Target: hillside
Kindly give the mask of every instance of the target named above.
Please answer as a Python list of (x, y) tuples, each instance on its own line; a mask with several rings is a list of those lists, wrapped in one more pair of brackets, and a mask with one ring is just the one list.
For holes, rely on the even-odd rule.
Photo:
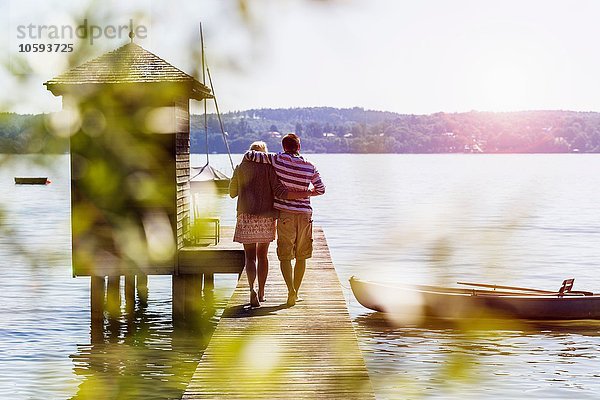
[[(262, 109), (224, 114), (223, 118), (232, 152), (243, 152), (252, 140), (264, 140), (273, 149), (279, 149), (280, 135), (293, 131), (302, 137), (304, 152), (331, 153), (442, 153), (465, 152), (502, 153), (535, 153), (600, 152), (600, 113), (564, 111), (533, 111), (494, 113), (490, 112), (442, 113), (427, 115), (407, 115), (385, 112), (364, 110), (360, 108), (345, 109), (323, 108)], [(214, 116), (209, 116), (209, 151), (224, 152), (225, 148), (218, 127), (218, 122)], [(192, 146), (194, 152), (204, 152), (204, 134), (201, 116), (192, 116)]]
[[(548, 111), (531, 111), (496, 113), (489, 112), (439, 113), (428, 115), (408, 115), (389, 112), (365, 110), (361, 108), (342, 109), (327, 107), (276, 109), (258, 109), (227, 113), (222, 116), (232, 153), (244, 152), (253, 140), (264, 140), (272, 150), (279, 150), (281, 136), (289, 132), (295, 132), (302, 138), (303, 152), (330, 153), (443, 153), (466, 152), (501, 153), (557, 153), (576, 152), (595, 153), (600, 152), (600, 112)], [(0, 113), (0, 152), (17, 153), (37, 151), (64, 152), (69, 146), (64, 142), (49, 149), (43, 140), (30, 141), (32, 129), (44, 129), (44, 119), (42, 115), (21, 115)], [(216, 115), (208, 115), (209, 151), (219, 153), (226, 152)], [(192, 143), (192, 152), (205, 153), (203, 116), (193, 114), (191, 119)]]

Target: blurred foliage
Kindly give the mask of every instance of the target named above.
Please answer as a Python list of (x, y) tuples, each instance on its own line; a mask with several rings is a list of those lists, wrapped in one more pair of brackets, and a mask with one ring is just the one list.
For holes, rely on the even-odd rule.
[[(73, 188), (72, 197), (74, 262), (88, 263), (97, 251), (108, 251), (121, 261), (142, 268), (149, 263), (166, 262), (173, 259), (175, 249), (173, 231), (176, 192), (175, 159), (175, 144), (174, 133), (158, 133), (146, 122), (155, 109), (169, 105), (179, 93), (171, 93), (167, 90), (155, 91), (140, 85), (126, 85), (123, 89), (99, 87), (87, 93), (87, 97), (78, 96), (76, 109), (71, 111), (81, 121), (80, 126), (71, 137), (71, 151)], [(160, 237), (161, 243), (145, 242), (153, 236)], [(167, 252), (155, 252), (161, 245), (166, 246)], [(90, 265), (81, 268), (94, 268)]]
[[(152, 262), (168, 262), (175, 254), (172, 211), (176, 177), (173, 169), (168, 167), (173, 157), (172, 136), (157, 131), (150, 115), (180, 94), (165, 90), (151, 92), (141, 87), (130, 87), (124, 90), (97, 86), (90, 91), (76, 90), (63, 113), (28, 116), (0, 113), (0, 153), (64, 153), (70, 145), (73, 184), (72, 231), (74, 238), (74, 260), (93, 271), (99, 253), (103, 262), (140, 270)], [(552, 144), (560, 136), (565, 142), (564, 151), (576, 145), (583, 151), (598, 151), (597, 115), (593, 114), (492, 114), (478, 113), (411, 116), (360, 110), (325, 109), (257, 110), (225, 115), (226, 129), (229, 133), (233, 151), (244, 151), (252, 140), (263, 139), (275, 150), (280, 139), (267, 133), (274, 127), (283, 132), (301, 131), (305, 150), (319, 152), (416, 152), (461, 151), (475, 139), (489, 151), (541, 150), (545, 148), (514, 143)], [(179, 397), (195, 368), (201, 350), (206, 344), (213, 326), (212, 306), (204, 303), (205, 308), (197, 324), (190, 331), (167, 328), (162, 338), (147, 309), (138, 306), (134, 315), (124, 314), (115, 320), (104, 320), (101, 327), (91, 326), (92, 345), (81, 346), (73, 358), (75, 374), (84, 378), (75, 399), (118, 398)], [(224, 348), (216, 350), (223, 366), (220, 377), (225, 388), (236, 381), (229, 375), (229, 363), (254, 363), (257, 351), (270, 356), (270, 362), (249, 379), (255, 383), (274, 390), (285, 385), (282, 372), (286, 367), (319, 360), (322, 354), (314, 354), (314, 360), (295, 360), (268, 346), (269, 331), (286, 328), (265, 326), (263, 330), (250, 330)], [(440, 379), (450, 381), (475, 377), (471, 356), (451, 353), (446, 355), (447, 361), (439, 366)], [(248, 35), (257, 34), (252, 28), (258, 23), (250, 0), (238, 0), (233, 10), (248, 27)], [(108, 16), (102, 2), (90, 2), (76, 18)], [(70, 56), (69, 66), (74, 67), (91, 58), (93, 48), (81, 46)], [(170, 374), (149, 376), (147, 371), (155, 365), (163, 369), (170, 368)], [(208, 120), (212, 138), (220, 133), (214, 116)], [(446, 244), (440, 243), (438, 261), (444, 261)], [(200, 130), (199, 118), (192, 118), (192, 132)], [(211, 139), (211, 150), (222, 151), (222, 145)], [(330, 382), (333, 389), (338, 385), (352, 385), (353, 381)], [(0, 212), (0, 229), (6, 237), (12, 233), (3, 226)], [(153, 346), (160, 341), (171, 340), (170, 346)], [(346, 349), (331, 347), (331, 352), (345, 353)], [(26, 253), (30, 251), (15, 246), (15, 251)], [(334, 133), (332, 137), (323, 137), (323, 133)], [(310, 1), (315, 4), (329, 3), (325, 1)], [(192, 143), (193, 149), (200, 150), (197, 143)], [(471, 326), (459, 328), (471, 332)]]
[[(75, 271), (88, 273), (111, 266), (113, 271), (137, 273), (151, 265), (174, 265), (176, 250), (176, 182), (175, 129), (172, 117), (175, 111), (174, 101), (187, 101), (187, 92), (179, 85), (163, 85), (152, 87), (141, 85), (80, 85), (59, 88), (58, 93), (63, 95), (63, 112), (49, 114), (24, 116), (8, 113), (0, 114), (0, 153), (62, 153), (69, 151), (71, 156), (73, 261)], [(205, 297), (197, 314), (190, 317), (185, 326), (157, 326), (147, 309), (139, 304), (134, 314), (123, 312), (117, 303), (117, 314), (106, 315), (100, 325), (91, 322), (91, 345), (80, 345), (81, 351), (73, 355), (74, 372), (83, 379), (75, 399), (117, 398), (176, 398), (180, 397), (214, 328), (214, 304), (210, 295)], [(26, 248), (3, 221), (0, 214), (0, 233), (9, 239), (4, 241), (13, 251), (30, 257), (29, 264), (48, 265), (47, 255), (36, 254), (36, 249)], [(102, 2), (90, 2), (87, 7), (82, 4), (80, 15), (72, 15), (76, 20), (90, 18), (99, 23), (112, 17)], [(75, 67), (96, 56), (97, 49), (86, 45), (84, 38), (69, 57), (68, 68)], [(24, 84), (40, 77), (32, 73), (14, 77)], [(46, 162), (49, 158), (37, 157), (32, 162)], [(1, 162), (11, 161), (9, 156), (2, 156)], [(106, 297), (106, 309), (112, 300)]]
[[(459, 398), (473, 393), (472, 389), (486, 384), (489, 362), (486, 356), (495, 355), (504, 350), (503, 345), (512, 346), (503, 342), (506, 337), (539, 333), (541, 328), (515, 320), (487, 318), (455, 319), (426, 318), (416, 323), (399, 325), (382, 313), (368, 313), (355, 318), (358, 336), (375, 341), (381, 340), (384, 347), (380, 353), (367, 356), (367, 360), (376, 364), (398, 352), (400, 356), (396, 363), (384, 362), (387, 372), (371, 375), (374, 385), (380, 389), (379, 394), (384, 398), (409, 398), (414, 399), (435, 397), (444, 398)], [(423, 350), (422, 361), (418, 355)], [(421, 365), (414, 369), (414, 363)], [(502, 393), (496, 393), (500, 398)]]
[(55, 138), (46, 128), (45, 123), (47, 116), (43, 114), (39, 115), (22, 115), (11, 113), (0, 113), (0, 153), (10, 154), (35, 153), (64, 153), (68, 152), (68, 140)]
[(73, 361), (75, 374), (82, 378), (76, 394), (70, 398), (81, 400), (102, 398), (109, 399), (136, 399), (140, 398), (173, 399), (180, 398), (195, 370), (204, 350), (207, 346), (217, 321), (214, 312), (201, 312), (185, 324), (181, 324), (174, 328), (164, 324), (164, 316), (148, 310), (145, 303), (138, 301), (135, 305), (135, 309), (129, 312), (123, 308), (118, 318), (105, 318), (100, 324), (92, 324), (91, 329), (92, 343), (77, 345), (77, 352), (70, 356)]

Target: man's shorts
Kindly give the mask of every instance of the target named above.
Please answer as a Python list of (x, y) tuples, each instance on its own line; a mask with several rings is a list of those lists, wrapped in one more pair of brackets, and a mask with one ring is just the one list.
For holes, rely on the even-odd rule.
[(293, 213), (280, 210), (277, 225), (277, 253), (280, 261), (286, 261), (294, 259), (301, 260), (307, 259), (312, 257), (313, 246), (312, 229), (312, 213)]

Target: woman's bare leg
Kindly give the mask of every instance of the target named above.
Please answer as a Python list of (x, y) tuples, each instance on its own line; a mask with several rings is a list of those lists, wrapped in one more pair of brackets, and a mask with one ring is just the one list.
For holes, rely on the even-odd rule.
[(256, 293), (254, 289), (254, 284), (257, 276), (256, 265), (257, 248), (256, 244), (244, 244), (245, 260), (245, 267), (248, 281), (250, 289), (250, 300), (251, 306), (259, 306), (258, 299)]
[(265, 297), (265, 286), (267, 279), (269, 267), (268, 256), (268, 251), (270, 243), (258, 243), (257, 246), (258, 273), (258, 282), (259, 286), (258, 295), (260, 301), (264, 301)]

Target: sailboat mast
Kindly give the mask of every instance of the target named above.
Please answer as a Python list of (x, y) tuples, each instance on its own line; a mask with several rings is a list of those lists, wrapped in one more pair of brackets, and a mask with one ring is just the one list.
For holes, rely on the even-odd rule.
[[(205, 51), (202, 24), (200, 21), (199, 25), (201, 46), (201, 56), (202, 78), (203, 83), (206, 87), (206, 78), (205, 55)], [(206, 157), (206, 164), (209, 164), (208, 130), (207, 117), (207, 100), (205, 97), (204, 101), (204, 125), (205, 135)]]
[(213, 98), (215, 106), (216, 112), (220, 126), (221, 131), (227, 150), (229, 158), (230, 163), (233, 171), (235, 168), (232, 159), (230, 150), (229, 145), (227, 139), (227, 135), (225, 131), (224, 126), (219, 109), (217, 99), (215, 93), (211, 75), (209, 67), (207, 65), (207, 71), (211, 90), (213, 94)]

